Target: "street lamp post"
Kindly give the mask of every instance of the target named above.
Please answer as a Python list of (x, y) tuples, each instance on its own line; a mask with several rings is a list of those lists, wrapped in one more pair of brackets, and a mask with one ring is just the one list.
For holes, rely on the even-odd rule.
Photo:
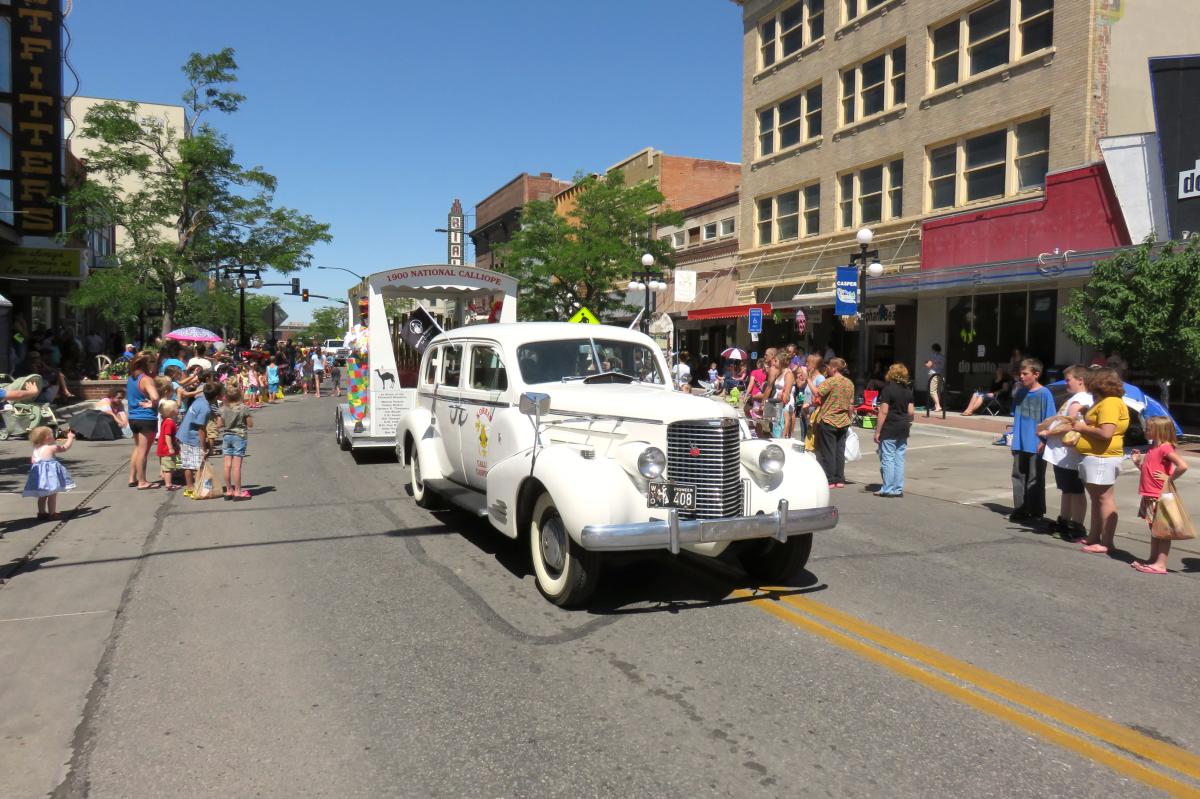
[(317, 266), (317, 270), (337, 270), (346, 272), (354, 276), (361, 281), (365, 281), (367, 278), (347, 268), (326, 266)]
[(227, 285), (239, 288), (239, 334), (238, 338), (239, 348), (248, 347), (249, 343), (245, 327), (245, 293), (247, 288), (263, 288), (260, 268), (242, 265), (217, 267), (222, 273)]
[(648, 333), (651, 315), (654, 309), (655, 296), (653, 292), (664, 289), (668, 286), (663, 279), (665, 275), (663, 271), (653, 269), (655, 260), (653, 254), (647, 253), (641, 257), (642, 270), (632, 272), (632, 278), (628, 285), (631, 289), (644, 291), (644, 305), (640, 326), (642, 333)]
[(874, 236), (873, 230), (863, 226), (856, 234), (859, 250), (850, 254), (851, 265), (859, 266), (859, 295), (858, 299), (859, 335), (859, 357), (858, 372), (861, 388), (865, 386), (870, 377), (868, 361), (869, 355), (869, 328), (866, 314), (867, 308), (867, 277), (877, 278), (883, 274), (883, 267), (879, 260), (879, 249), (869, 249)]

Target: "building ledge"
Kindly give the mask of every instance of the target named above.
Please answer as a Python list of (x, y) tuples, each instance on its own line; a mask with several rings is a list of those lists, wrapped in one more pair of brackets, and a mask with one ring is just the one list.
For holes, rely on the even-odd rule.
[(752, 83), (757, 83), (774, 75), (786, 67), (822, 49), (826, 40), (825, 35), (804, 47), (756, 73), (752, 79)]
[(881, 127), (890, 121), (904, 117), (907, 111), (907, 103), (901, 103), (891, 108), (836, 129), (833, 134), (833, 140), (838, 141), (856, 135), (860, 132), (871, 127)]
[(760, 158), (750, 164), (751, 171), (756, 171), (761, 168), (774, 165), (791, 157), (819, 149), (823, 141), (823, 135), (809, 140)]
[(1015, 76), (1034, 71), (1039, 68), (1048, 67), (1053, 63), (1056, 53), (1056, 47), (1050, 46), (1012, 62), (998, 66), (954, 84), (929, 92), (920, 100), (920, 108), (925, 109), (949, 100), (960, 98), (968, 93), (993, 84), (1006, 82)]
[(907, 0), (890, 0), (881, 5), (862, 14), (834, 30), (834, 39), (840, 39), (859, 30), (864, 24), (874, 19), (880, 18), (888, 14), (892, 9), (906, 4)]

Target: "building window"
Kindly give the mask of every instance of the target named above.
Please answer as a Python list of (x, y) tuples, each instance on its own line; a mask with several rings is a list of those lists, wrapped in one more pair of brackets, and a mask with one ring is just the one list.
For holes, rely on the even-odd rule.
[(1049, 116), (1043, 116), (981, 133), (930, 149), (928, 153), (929, 169), (929, 209), (936, 210), (979, 201), (998, 198), (1044, 187), (1049, 161)]
[(900, 158), (891, 162), (888, 169), (889, 180), (888, 189), (888, 204), (890, 217), (894, 219), (901, 218), (903, 214), (903, 162)]
[(718, 234), (718, 224), (714, 222), (704, 225), (703, 230), (703, 240), (706, 241), (716, 239)]
[(12, 92), (11, 21), (6, 17), (1, 17), (0, 22), (0, 92)]
[(821, 88), (819, 84), (781, 101), (774, 105), (758, 112), (759, 157), (765, 156), (815, 138), (821, 134)]
[(684, 231), (679, 231), (672, 234), (672, 247), (675, 249), (682, 249), (686, 243), (686, 235)]
[(888, 219), (900, 218), (902, 208), (903, 163), (899, 158), (891, 161), (864, 167), (855, 172), (845, 173), (839, 177), (839, 227), (845, 229), (861, 225), (878, 223)]
[(843, 0), (844, 21), (849, 22), (858, 17), (884, 4), (888, 0)]
[(815, 235), (819, 232), (819, 207), (820, 199), (819, 182), (800, 189), (790, 190), (774, 196), (760, 199), (757, 203), (757, 217), (759, 244), (763, 245)]
[(931, 77), (933, 89), (943, 88), (1051, 46), (1053, 37), (1053, 0), (993, 0), (931, 30)]
[(12, 105), (8, 103), (0, 103), (0, 170), (7, 171), (13, 169), (13, 118)]
[(806, 187), (803, 191), (804, 208), (803, 212), (805, 237), (819, 234), (820, 224), (820, 184), (816, 183)]
[(841, 76), (841, 124), (845, 125), (876, 115), (905, 102), (906, 46), (902, 44), (853, 66), (843, 69)]
[(720, 234), (722, 237), (732, 235), (735, 231), (735, 218), (731, 218), (720, 221)]
[(764, 69), (796, 53), (824, 36), (825, 0), (799, 0), (759, 24), (759, 53), (760, 69)]

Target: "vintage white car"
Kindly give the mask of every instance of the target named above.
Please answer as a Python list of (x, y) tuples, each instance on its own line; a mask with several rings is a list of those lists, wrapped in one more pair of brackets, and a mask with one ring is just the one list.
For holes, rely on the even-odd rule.
[(528, 537), (537, 586), (550, 601), (565, 606), (582, 604), (595, 589), (605, 552), (681, 548), (702, 555), (735, 557), (757, 579), (782, 580), (803, 568), (810, 554), (813, 532), (833, 528), (838, 519), (822, 469), (795, 441), (754, 439), (729, 405), (672, 390), (663, 354), (649, 336), (613, 326), (529, 322), (463, 327), (437, 336), (425, 351), (419, 373), (415, 406), (402, 412), (396, 432), (396, 453), (409, 468), (412, 497), (423, 507), (443, 500), (480, 515), (510, 538)]

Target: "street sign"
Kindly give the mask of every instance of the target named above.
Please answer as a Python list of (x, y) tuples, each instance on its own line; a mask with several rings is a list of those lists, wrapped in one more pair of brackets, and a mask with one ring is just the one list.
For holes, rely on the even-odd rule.
[[(288, 318), (288, 314), (278, 305), (273, 303), (263, 309), (261, 314), (264, 324), (270, 326), (273, 320), (276, 327), (282, 324)], [(272, 304), (274, 307), (274, 314), (272, 317)]]
[(753, 334), (762, 333), (763, 327), (763, 309), (759, 307), (751, 307), (748, 312), (748, 331)]
[(585, 307), (581, 307), (568, 321), (572, 323), (580, 323), (599, 324), (599, 320), (590, 310)]

